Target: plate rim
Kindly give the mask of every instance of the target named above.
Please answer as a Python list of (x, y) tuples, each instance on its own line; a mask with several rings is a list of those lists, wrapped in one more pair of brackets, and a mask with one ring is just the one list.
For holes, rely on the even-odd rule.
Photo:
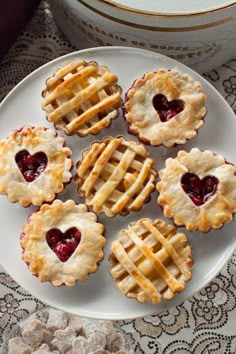
[[(183, 70), (187, 68), (187, 72), (191, 73), (195, 77), (201, 78), (201, 81), (211, 88), (212, 92), (225, 102), (224, 108), (227, 108), (233, 119), (234, 112), (227, 102), (216, 88), (200, 74), (195, 71), (184, 64), (177, 61), (162, 54), (139, 48), (120, 46), (108, 46), (104, 47), (97, 47), (79, 50), (69, 53), (63, 55), (51, 60), (34, 70), (15, 85), (3, 99), (0, 104), (0, 111), (8, 102), (21, 86), (33, 78), (37, 74), (51, 66), (63, 61), (67, 61), (68, 58), (75, 58), (80, 55), (90, 55), (92, 52), (96, 58), (96, 53), (103, 52), (107, 52), (123, 51), (128, 55), (130, 51), (146, 55), (155, 59), (157, 58), (166, 59), (174, 66), (178, 65)], [(114, 320), (122, 320), (139, 318), (145, 316), (157, 314), (170, 309), (193, 296), (202, 289), (219, 274), (224, 266), (229, 260), (236, 248), (236, 239), (234, 245), (226, 252), (227, 256), (223, 264), (213, 272), (211, 276), (208, 276), (201, 286), (193, 291), (191, 296), (184, 299), (180, 299), (175, 303), (165, 306), (160, 310), (152, 308), (144, 314), (138, 314), (135, 316), (132, 314), (128, 315), (120, 314), (115, 311), (115, 317), (105, 316), (99, 317), (95, 314), (79, 309), (79, 313), (70, 309), (70, 313), (78, 314), (85, 317), (97, 319)], [(15, 281), (33, 296), (49, 306), (65, 311), (68, 311), (67, 306), (62, 308), (56, 304), (52, 304), (43, 298), (35, 294), (30, 287), (23, 286), (14, 279)], [(7, 273), (11, 276), (6, 267), (1, 264)], [(100, 312), (98, 316), (102, 316)]]

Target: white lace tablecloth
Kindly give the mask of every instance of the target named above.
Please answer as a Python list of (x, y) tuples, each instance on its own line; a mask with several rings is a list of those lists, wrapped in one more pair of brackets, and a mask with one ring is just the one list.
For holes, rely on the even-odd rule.
[[(135, 353), (154, 354), (209, 354), (232, 354), (236, 352), (236, 252), (228, 262), (217, 277), (206, 287), (190, 299), (166, 312), (160, 314), (132, 320), (117, 322), (133, 340), (135, 344)], [(41, 65), (57, 57), (71, 52), (78, 48), (73, 48), (64, 37), (56, 25), (47, 3), (43, 0), (34, 16), (0, 64), (0, 101), (22, 79)], [(0, 266), (0, 345), (13, 326), (21, 319), (45, 305), (21, 288)], [(204, 74), (205, 78), (222, 94), (236, 114), (236, 59), (235, 59), (210, 72)]]

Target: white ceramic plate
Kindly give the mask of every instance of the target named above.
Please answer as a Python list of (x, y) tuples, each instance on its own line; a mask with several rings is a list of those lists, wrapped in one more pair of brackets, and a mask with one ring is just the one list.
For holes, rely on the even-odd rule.
[[(189, 241), (192, 245), (195, 264), (191, 281), (187, 284), (186, 289), (183, 293), (177, 295), (174, 300), (157, 305), (145, 304), (140, 304), (135, 300), (128, 299), (118, 291), (109, 273), (110, 268), (108, 260), (110, 243), (121, 228), (126, 228), (129, 223), (141, 217), (163, 218), (161, 210), (156, 203), (157, 192), (153, 192), (151, 201), (139, 212), (131, 214), (127, 217), (117, 217), (110, 220), (104, 216), (98, 219), (106, 225), (107, 246), (105, 250), (106, 255), (97, 273), (90, 275), (89, 280), (72, 288), (61, 287), (56, 289), (48, 283), (41, 284), (36, 277), (32, 276), (25, 264), (21, 259), (21, 251), (19, 241), (22, 225), (26, 223), (27, 216), (33, 211), (33, 207), (23, 208), (16, 204), (9, 203), (6, 196), (0, 196), (0, 223), (1, 227), (0, 242), (0, 262), (7, 272), (23, 287), (36, 297), (51, 306), (85, 317), (116, 320), (134, 318), (157, 313), (167, 309), (186, 300), (203, 287), (218, 273), (234, 251), (236, 244), (236, 225), (235, 221), (226, 225), (220, 230), (202, 234), (198, 232), (188, 233)], [(156, 159), (156, 169), (162, 168), (167, 157), (176, 155), (179, 149), (188, 150), (193, 147), (198, 147), (202, 149), (209, 149), (224, 156), (227, 160), (236, 164), (236, 157), (234, 149), (236, 132), (236, 120), (233, 113), (223, 98), (212, 86), (196, 73), (182, 64), (159, 54), (143, 50), (123, 47), (106, 47), (80, 51), (59, 58), (41, 67), (19, 83), (0, 105), (0, 139), (7, 137), (10, 131), (27, 124), (52, 127), (45, 117), (45, 113), (41, 108), (42, 99), (41, 92), (45, 85), (45, 81), (54, 71), (58, 67), (69, 61), (75, 61), (82, 58), (86, 60), (95, 60), (101, 65), (107, 65), (111, 71), (117, 74), (124, 93), (134, 81), (146, 72), (162, 67), (170, 69), (176, 68), (202, 82), (203, 89), (207, 96), (207, 107), (208, 113), (205, 119), (205, 124), (195, 139), (181, 147), (167, 150), (161, 147), (155, 148), (148, 147), (152, 156)], [(121, 116), (113, 122), (112, 126), (98, 135), (84, 138), (74, 137), (66, 137), (68, 146), (73, 150), (74, 161), (78, 160), (83, 149), (89, 146), (91, 142), (107, 135), (115, 135), (120, 134), (135, 138), (127, 134), (127, 127), (126, 123)], [(60, 197), (64, 200), (72, 197), (77, 202), (82, 202), (75, 193), (75, 186), (73, 183)]]

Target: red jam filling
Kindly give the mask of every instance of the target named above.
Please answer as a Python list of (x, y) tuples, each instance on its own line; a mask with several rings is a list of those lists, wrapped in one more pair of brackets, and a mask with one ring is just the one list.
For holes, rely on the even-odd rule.
[(43, 152), (38, 152), (33, 155), (32, 155), (26, 150), (22, 150), (16, 154), (15, 159), (16, 163), (18, 166), (23, 176), (27, 182), (32, 182), (37, 178), (40, 176), (40, 175), (45, 169), (47, 165), (48, 160), (46, 154)]
[(72, 227), (63, 233), (59, 230), (60, 229), (54, 228), (49, 230), (46, 235), (46, 240), (49, 246), (57, 256), (62, 262), (66, 262), (72, 255), (79, 244), (81, 239), (81, 234), (79, 230), (75, 227)]
[(159, 116), (161, 121), (164, 122), (168, 121), (174, 117), (184, 109), (184, 103), (185, 102), (180, 99), (169, 101), (168, 100), (166, 96), (162, 94), (158, 94), (153, 97), (153, 105)]
[(213, 176), (207, 176), (205, 177), (201, 180), (198, 176), (193, 173), (187, 173), (182, 176), (181, 183), (183, 189), (192, 201), (196, 206), (200, 206), (204, 204), (206, 202), (215, 194), (217, 189), (218, 183), (219, 182), (217, 178)]

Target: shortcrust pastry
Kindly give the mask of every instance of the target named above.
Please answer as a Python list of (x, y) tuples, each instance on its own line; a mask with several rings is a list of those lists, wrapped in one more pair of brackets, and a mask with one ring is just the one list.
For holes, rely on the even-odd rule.
[(192, 250), (188, 242), (185, 234), (177, 232), (175, 226), (166, 224), (165, 222), (159, 219), (153, 221), (147, 218), (143, 218), (134, 223), (129, 224), (128, 228), (120, 231), (117, 238), (111, 245), (111, 255), (108, 257), (111, 264), (111, 275), (114, 279), (119, 290), (128, 297), (135, 299), (142, 303), (151, 302), (154, 304), (160, 303), (163, 299), (168, 300), (172, 299), (176, 293), (184, 291), (186, 282), (190, 280), (192, 276), (191, 272), (194, 262), (192, 258)]
[(109, 71), (108, 67), (98, 65), (95, 61), (87, 62), (80, 60), (81, 61), (66, 63), (63, 67), (58, 69), (46, 82), (46, 86), (42, 93), (44, 100), (41, 107), (47, 112), (47, 117), (48, 121), (53, 123), (56, 129), (62, 130), (68, 135), (78, 134), (80, 136), (86, 136), (89, 134), (96, 134), (104, 128), (109, 126), (112, 120), (118, 117), (118, 109), (121, 105), (121, 88), (117, 83), (118, 77)]
[(60, 285), (72, 286), (78, 281), (86, 281), (90, 273), (96, 272), (100, 263), (104, 257), (104, 253), (103, 249), (106, 243), (104, 235), (104, 225), (98, 222), (96, 214), (88, 211), (87, 207), (83, 204), (78, 205), (72, 200), (67, 200), (65, 203), (57, 199), (51, 205), (43, 204), (40, 208), (29, 217), (27, 223), (23, 226), (21, 236), (22, 258), (25, 262), (33, 275), (38, 277), (41, 282), (49, 281), (55, 286), (62, 286)]
[(142, 142), (157, 146), (162, 145), (168, 148), (177, 145), (186, 143), (186, 141), (196, 136), (199, 129), (203, 126), (206, 113), (206, 109), (204, 105), (206, 100), (206, 95), (201, 91), (202, 87), (200, 82), (196, 81), (187, 74), (183, 74), (175, 69), (170, 70), (162, 69), (147, 73), (141, 78), (135, 81), (126, 94), (124, 105), (124, 117), (128, 124), (129, 129), (129, 133), (136, 135)]
[(208, 232), (211, 228), (218, 229), (222, 227), (225, 222), (230, 222), (233, 218), (233, 216), (236, 211), (236, 167), (232, 164), (226, 161), (223, 157), (208, 150), (202, 151), (197, 148), (193, 148), (190, 152), (183, 151), (179, 151), (176, 158), (167, 158), (165, 168), (159, 171), (160, 180), (156, 187), (159, 193), (158, 200), (159, 205), (163, 208), (163, 212), (166, 217), (172, 218), (175, 224), (179, 226), (184, 226), (190, 231), (199, 230), (203, 232)]
[(72, 178), (72, 172), (73, 162), (71, 157), (72, 153), (70, 149), (66, 146), (64, 138), (59, 136), (55, 130), (46, 128), (41, 126), (25, 126), (17, 130), (12, 131), (6, 139), (0, 141), (0, 193), (7, 195), (10, 202), (17, 202), (25, 207), (31, 205), (39, 206), (44, 202), (49, 202), (53, 201), (58, 193), (62, 192), (66, 184), (70, 182)]
[(100, 141), (93, 142), (89, 149), (83, 151), (81, 160), (76, 164), (77, 172), (75, 176), (75, 180), (77, 185), (77, 193), (85, 197), (85, 203), (93, 208), (96, 213), (105, 213), (107, 217), (112, 217), (118, 214), (122, 215), (126, 215), (131, 211), (138, 211), (150, 197), (151, 192), (155, 189), (155, 179), (158, 173), (154, 168), (155, 161), (149, 155), (147, 150), (144, 145), (132, 140), (127, 140), (122, 137), (107, 137)]

